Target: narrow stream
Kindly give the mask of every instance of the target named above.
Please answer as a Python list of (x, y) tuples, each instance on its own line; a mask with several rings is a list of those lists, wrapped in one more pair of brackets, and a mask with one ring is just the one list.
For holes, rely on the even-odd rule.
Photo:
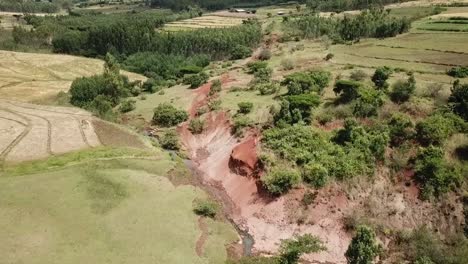
[[(234, 227), (241, 238), (243, 250), (243, 256), (251, 256), (253, 246), (255, 242), (253, 238), (249, 233), (238, 226), (231, 217), (230, 213), (232, 206), (228, 201), (228, 199), (223, 199), (223, 195), (227, 197), (223, 190), (219, 190), (219, 189), (213, 186), (204, 184), (203, 177), (203, 172), (196, 168), (196, 166), (192, 160), (187, 159), (183, 159), (183, 161), (186, 166), (192, 173), (194, 177), (196, 186), (204, 190), (214, 197), (217, 201), (221, 203), (223, 207), (223, 211), (225, 216)], [(172, 158), (177, 155), (174, 151), (169, 151)]]

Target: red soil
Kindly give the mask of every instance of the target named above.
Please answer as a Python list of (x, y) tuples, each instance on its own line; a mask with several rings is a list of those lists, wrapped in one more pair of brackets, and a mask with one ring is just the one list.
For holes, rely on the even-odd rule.
[[(209, 82), (195, 89), (194, 92), (196, 95), (194, 100), (189, 111), (189, 114), (191, 118), (195, 117), (198, 109), (204, 106), (208, 103), (210, 89), (211, 89), (212, 82)], [(220, 79), (223, 86), (235, 80), (229, 78), (231, 77), (227, 74), (223, 74)]]
[(247, 176), (251, 176), (258, 175), (259, 168), (258, 167), (258, 159), (257, 152), (258, 136), (255, 134), (249, 136), (241, 143), (236, 146), (232, 151), (229, 163), (229, 167), (235, 172), (241, 175)]

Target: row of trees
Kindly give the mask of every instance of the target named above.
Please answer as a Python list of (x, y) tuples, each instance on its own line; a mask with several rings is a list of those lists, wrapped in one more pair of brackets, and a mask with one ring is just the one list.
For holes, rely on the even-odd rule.
[(382, 7), (385, 5), (404, 2), (400, 0), (306, 0), (307, 9), (308, 8), (314, 11), (340, 12), (350, 10), (354, 10), (369, 9), (375, 7)]
[(62, 3), (68, 7), (69, 1), (59, 1), (55, 0), (55, 1), (48, 2), (29, 0), (25, 1), (13, 0), (2, 0), (0, 3), (0, 11), (16, 12), (27, 13), (54, 13), (59, 11)]
[(321, 17), (315, 13), (297, 17), (285, 21), (285, 29), (290, 37), (313, 38), (317, 38), (324, 35), (327, 35), (336, 42), (351, 41), (358, 41), (362, 38), (367, 38), (371, 37), (380, 38), (393, 37), (408, 31), (410, 27), (410, 20), (406, 18), (399, 18), (391, 17), (387, 12), (382, 9), (372, 9), (369, 11), (365, 11), (358, 15), (354, 16), (350, 16), (346, 15), (342, 18), (334, 18), (336, 17), (327, 18)]
[[(155, 7), (160, 7), (169, 8), (173, 10), (185, 10), (193, 6), (198, 6), (205, 9), (211, 10), (215, 10), (226, 9), (232, 7), (240, 6), (245, 7), (254, 7), (278, 4), (292, 2), (288, 0), (151, 0), (151, 5)], [(304, 0), (294, 1), (297, 3), (304, 3)]]

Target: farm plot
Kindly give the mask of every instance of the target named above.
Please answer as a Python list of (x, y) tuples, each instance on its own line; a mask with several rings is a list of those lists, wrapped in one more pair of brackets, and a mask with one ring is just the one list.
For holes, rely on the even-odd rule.
[[(103, 68), (103, 61), (95, 59), (82, 58), (68, 55), (25, 53), (5, 51), (0, 51), (0, 98), (26, 102), (34, 102), (50, 98), (55, 96), (61, 91), (68, 91), (73, 80), (82, 76), (89, 76), (101, 73)], [(145, 80), (146, 78), (137, 74), (126, 72), (121, 72), (133, 80)]]
[(242, 24), (242, 21), (246, 18), (238, 17), (228, 17), (213, 15), (206, 15), (208, 16), (203, 16), (190, 19), (172, 22), (165, 25), (164, 30), (172, 31), (177, 30), (186, 30), (204, 28), (217, 28), (230, 27)]
[[(0, 131), (2, 131), (2, 136), (0, 142), (0, 159), (9, 163), (45, 158), (51, 155), (55, 155), (77, 150), (96, 147), (107, 143), (102, 143), (100, 138), (107, 137), (111, 135), (125, 135), (119, 137), (120, 139), (128, 137), (137, 138), (133, 140), (140, 144), (133, 144), (137, 147), (144, 147), (144, 144), (139, 141), (137, 136), (126, 133), (116, 127), (104, 131), (105, 135), (101, 134), (102, 130), (95, 130), (95, 118), (89, 113), (79, 109), (41, 106), (4, 100), (0, 100)], [(116, 139), (115, 142), (119, 142), (122, 140)]]

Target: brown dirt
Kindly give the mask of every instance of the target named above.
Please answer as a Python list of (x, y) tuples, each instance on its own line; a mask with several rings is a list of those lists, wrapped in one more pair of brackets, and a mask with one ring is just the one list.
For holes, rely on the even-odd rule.
[(232, 151), (229, 161), (229, 166), (232, 171), (237, 174), (250, 177), (258, 174), (259, 172), (257, 151), (258, 139), (258, 134), (252, 134), (246, 138), (243, 142), (237, 145)]
[(115, 125), (99, 119), (92, 120), (92, 124), (101, 143), (106, 146), (128, 147), (135, 148), (146, 148), (146, 146), (139, 137), (139, 136), (123, 130)]
[(203, 217), (199, 217), (198, 222), (199, 229), (201, 230), (201, 234), (196, 243), (196, 247), (195, 249), (198, 256), (203, 257), (204, 250), (204, 246), (206, 241), (208, 237), (208, 229)]

